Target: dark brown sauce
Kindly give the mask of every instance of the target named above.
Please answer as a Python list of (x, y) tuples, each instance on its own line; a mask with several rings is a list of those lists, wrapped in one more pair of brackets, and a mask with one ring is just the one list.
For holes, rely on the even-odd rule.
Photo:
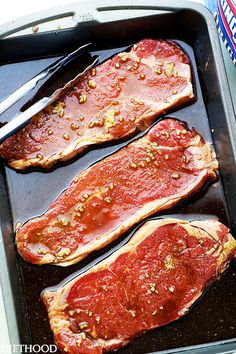
[[(161, 328), (154, 330), (135, 340), (128, 346), (120, 350), (119, 353), (128, 354), (141, 354), (156, 351), (234, 338), (236, 333), (235, 317), (236, 311), (236, 267), (233, 263), (228, 272), (206, 292), (205, 296), (194, 306), (188, 315), (181, 319)], [(23, 174), (6, 167), (6, 173), (14, 224), (18, 221), (24, 222), (33, 217), (42, 214), (50, 204), (69, 184), (73, 177), (86, 168), (100, 159), (127, 144), (130, 140), (93, 147), (86, 153), (63, 165), (59, 165), (51, 172), (35, 170)], [(67, 268), (52, 266), (37, 266), (25, 263), (19, 255), (19, 270), (23, 288), (23, 295), (26, 306), (25, 315), (28, 322), (30, 334), (29, 343), (38, 344), (53, 343), (53, 338), (50, 329), (45, 308), (39, 296), (44, 289), (50, 287), (56, 288), (57, 284), (64, 282), (79, 274), (110, 254), (127, 242), (139, 224), (104, 249), (94, 253), (78, 264)], [(165, 216), (190, 219), (217, 218), (228, 226), (229, 222), (223, 188), (220, 179), (216, 183), (207, 185), (199, 192), (165, 212)], [(185, 121), (189, 127), (193, 127), (208, 141), (212, 142), (210, 128), (202, 95), (192, 48), (184, 42), (176, 41), (180, 43), (191, 59), (195, 91), (197, 98), (195, 103), (167, 115)], [(1, 92), (2, 98), (9, 94), (20, 85), (55, 60), (53, 58), (6, 65), (0, 68), (2, 87), (7, 87), (7, 82), (10, 82), (9, 91)], [(3, 116), (3, 121), (7, 120), (12, 114), (16, 114), (27, 100), (23, 99)], [(122, 50), (124, 48), (116, 48), (112, 50), (93, 53), (101, 55), (101, 60)], [(124, 43), (127, 47), (131, 43)]]

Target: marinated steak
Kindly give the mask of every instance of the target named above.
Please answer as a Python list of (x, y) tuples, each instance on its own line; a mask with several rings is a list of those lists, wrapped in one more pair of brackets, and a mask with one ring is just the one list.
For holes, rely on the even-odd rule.
[(93, 69), (71, 90), (57, 101), (32, 118), (31, 122), (18, 133), (6, 140), (0, 147), (0, 154), (14, 169), (24, 169), (30, 166), (37, 166), (48, 168), (58, 161), (67, 160), (81, 152), (90, 145), (114, 140), (134, 134), (137, 130), (143, 130), (150, 125), (156, 117), (172, 108), (193, 100), (193, 90), (191, 82), (191, 72), (188, 58), (177, 44), (169, 41), (145, 39), (134, 45), (130, 52), (123, 52)]
[(221, 274), (235, 254), (236, 248), (236, 242), (230, 234), (228, 228), (217, 221), (198, 221), (190, 222), (173, 219), (147, 221), (134, 235), (131, 240), (108, 258), (54, 291), (46, 290), (43, 295), (43, 299), (47, 307), (51, 328), (54, 334), (55, 344), (64, 352), (76, 354), (100, 353), (118, 349), (130, 342), (133, 338), (142, 334), (149, 330), (162, 326), (183, 316), (201, 295), (205, 288)]
[(16, 239), (18, 250), (26, 261), (37, 264), (52, 263), (64, 266), (76, 263), (92, 252), (104, 246), (121, 235), (133, 225), (156, 212), (169, 208), (201, 188), (206, 181), (216, 176), (217, 163), (215, 156), (210, 147), (194, 129), (190, 130), (182, 123), (173, 119), (165, 119), (154, 126), (147, 134), (131, 143), (117, 152), (98, 162), (78, 175), (72, 182), (65, 192), (60, 195), (50, 206), (46, 213), (29, 221), (17, 231)]

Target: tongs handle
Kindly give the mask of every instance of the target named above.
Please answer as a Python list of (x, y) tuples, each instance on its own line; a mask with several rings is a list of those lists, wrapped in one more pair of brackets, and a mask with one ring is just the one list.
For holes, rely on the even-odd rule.
[(48, 97), (44, 97), (42, 98), (27, 109), (16, 116), (9, 122), (3, 126), (0, 130), (0, 144), (6, 139), (13, 134), (23, 127), (29, 122), (31, 118), (43, 109), (54, 102), (58, 99), (71, 88), (90, 70), (99, 62), (99, 57), (96, 57), (91, 64), (86, 67), (83, 71), (76, 75), (73, 79), (68, 82), (62, 87), (57, 89), (53, 94)]
[(69, 54), (64, 56), (50, 65), (19, 88), (13, 93), (8, 97), (0, 103), (0, 115), (13, 105), (18, 101), (24, 96), (30, 92), (31, 90), (35, 88), (39, 81), (45, 78), (50, 74), (52, 74), (56, 72), (61, 68), (66, 65), (78, 56), (82, 54), (85, 48), (91, 44), (92, 43), (88, 43), (76, 49), (76, 50)]

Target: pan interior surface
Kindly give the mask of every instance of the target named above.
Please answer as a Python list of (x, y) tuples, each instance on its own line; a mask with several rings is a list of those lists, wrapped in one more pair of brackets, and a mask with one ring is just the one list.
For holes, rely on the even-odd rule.
[[(234, 214), (236, 210), (236, 206), (232, 204), (230, 193), (230, 176), (236, 175), (235, 166), (231, 152), (227, 131), (227, 122), (222, 105), (214, 59), (208, 35), (206, 24), (200, 14), (187, 10), (180, 13), (172, 13), (102, 24), (85, 25), (79, 29), (50, 33), (39, 34), (33, 38), (31, 36), (7, 39), (2, 44), (2, 57), (0, 71), (1, 80), (0, 99), (4, 98), (65, 52), (71, 51), (80, 44), (90, 41), (93, 43), (92, 53), (100, 55), (102, 60), (128, 47), (142, 38), (163, 38), (177, 41), (190, 58), (196, 101), (190, 105), (169, 113), (168, 116), (182, 120), (199, 132), (205, 140), (211, 142), (215, 148), (220, 165), (219, 180), (168, 211), (165, 216), (174, 214), (179, 217), (188, 218), (190, 214), (199, 219), (215, 217), (232, 228), (232, 233), (236, 231)], [(40, 345), (53, 343), (53, 338), (49, 326), (46, 311), (40, 297), (40, 293), (44, 288), (55, 285), (74, 272), (79, 271), (107, 253), (112, 252), (129, 238), (132, 230), (104, 249), (93, 254), (78, 264), (67, 268), (51, 266), (36, 266), (26, 263), (17, 255), (14, 243), (14, 225), (19, 221), (23, 223), (30, 218), (42, 214), (53, 200), (67, 187), (73, 177), (96, 161), (126, 145), (128, 140), (96, 147), (68, 163), (61, 165), (50, 171), (34, 170), (22, 173), (17, 172), (5, 166), (2, 161), (0, 186), (6, 208), (0, 207), (0, 220), (4, 223), (3, 236), (8, 260), (10, 276), (19, 281), (21, 302), (15, 311), (24, 314), (25, 323), (19, 321), (19, 330), (22, 341)], [(231, 339), (235, 339), (236, 327), (235, 322), (236, 304), (236, 267), (233, 263), (220, 280), (213, 285), (185, 317), (164, 327), (151, 331), (120, 350), (119, 353), (129, 354), (133, 353), (140, 354)], [(1, 123), (8, 120), (20, 111), (21, 107), (27, 103), (28, 97), (21, 100), (1, 117)], [(73, 62), (62, 75), (73, 75), (79, 68), (79, 63)], [(13, 269), (11, 275), (10, 259), (17, 263), (17, 269)], [(32, 91), (31, 98), (38, 92)], [(11, 287), (17, 287), (16, 281)], [(206, 61), (211, 59), (207, 67)], [(25, 51), (18, 50), (23, 47)]]

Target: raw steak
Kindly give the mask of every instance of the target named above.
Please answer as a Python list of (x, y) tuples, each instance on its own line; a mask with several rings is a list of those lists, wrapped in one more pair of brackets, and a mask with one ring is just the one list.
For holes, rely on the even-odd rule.
[(236, 242), (229, 233), (227, 227), (217, 221), (198, 221), (190, 222), (172, 219), (148, 221), (137, 231), (129, 242), (108, 258), (54, 291), (46, 290), (43, 295), (54, 336), (55, 342), (60, 349), (72, 354), (95, 353), (99, 354), (105, 352), (118, 349), (130, 342), (133, 338), (142, 334), (148, 330), (162, 326), (177, 319), (186, 313), (190, 307), (201, 295), (205, 288), (221, 274), (235, 254), (236, 248)]
[(34, 264), (53, 263), (64, 266), (76, 263), (90, 253), (104, 246), (122, 234), (133, 225), (148, 216), (172, 206), (201, 188), (207, 180), (216, 176), (217, 163), (209, 145), (200, 136), (195, 130), (190, 130), (178, 121), (173, 119), (165, 119), (157, 124), (143, 137), (131, 143), (114, 154), (98, 162), (78, 175), (64, 193), (51, 205), (46, 213), (39, 217), (29, 221), (17, 231), (17, 242), (18, 250), (25, 260)]
[(188, 58), (177, 44), (169, 41), (145, 39), (134, 45), (130, 52), (121, 53), (108, 60), (86, 75), (82, 81), (53, 105), (47, 107), (44, 111), (33, 117), (29, 125), (18, 133), (7, 140), (0, 146), (0, 154), (14, 169), (24, 169), (30, 166), (39, 166), (47, 168), (59, 160), (67, 160), (82, 151), (90, 145), (114, 140), (134, 134), (138, 130), (142, 130), (149, 126), (156, 117), (170, 109), (193, 99), (193, 90), (191, 82), (191, 72)]

